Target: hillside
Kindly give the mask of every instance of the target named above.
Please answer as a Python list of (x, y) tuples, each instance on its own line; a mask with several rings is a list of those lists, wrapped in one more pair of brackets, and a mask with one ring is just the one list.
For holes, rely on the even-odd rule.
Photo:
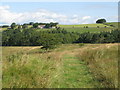
[[(82, 33), (87, 32), (91, 32), (95, 33), (105, 31), (110, 31), (116, 28), (117, 27), (113, 27), (109, 25), (109, 24), (113, 25), (112, 24), (116, 26), (117, 26), (117, 21), (116, 23), (112, 22), (114, 23), (100, 24), (87, 24), (73, 25), (57, 25), (60, 26), (62, 28), (63, 28), (68, 31), (73, 32), (77, 32)], [(86, 29), (86, 27), (87, 27), (87, 28)]]
[[(103, 27), (107, 26), (108, 25), (100, 24), (80, 24), (78, 25), (58, 25), (61, 27), (66, 28), (79, 27), (79, 28), (82, 27), (84, 28), (84, 26), (93, 27), (98, 27), (96, 26)], [(110, 27), (109, 25), (108, 27)]]
[[(105, 24), (87, 24), (73, 25), (58, 25), (58, 27), (64, 28), (66, 30), (70, 32), (75, 32), (82, 33), (87, 32), (91, 32), (95, 33), (103, 31), (110, 31), (118, 27), (118, 23), (117, 22), (113, 22), (109, 23), (109, 22)], [(1, 32), (7, 29), (8, 28), (0, 28), (0, 32)], [(43, 30), (41, 31), (45, 30), (44, 31), (48, 30), (52, 30), (50, 29), (37, 29), (38, 31)], [(33, 26), (29, 25), (28, 24), (28, 28), (31, 28)], [(87, 29), (86, 27), (87, 25)], [(114, 26), (111, 26), (112, 25)], [(54, 31), (54, 28), (53, 29)]]
[(117, 87), (118, 80), (117, 77), (118, 79), (117, 73), (118, 75), (117, 60), (118, 44), (116, 43), (114, 44), (67, 44), (61, 45), (57, 48), (52, 50), (48, 50), (48, 51), (40, 49), (40, 47), (2, 47), (3, 53), (3, 88), (53, 88), (88, 88), (113, 87), (111, 88)]
[(116, 28), (118, 28), (118, 22), (107, 22), (109, 23), (105, 23), (105, 25)]
[[(114, 23), (99, 24), (86, 24), (72, 25), (59, 25), (57, 26), (70, 32), (86, 33), (84, 32), (98, 33), (104, 31), (109, 31), (113, 30), (117, 28), (117, 22), (112, 22)], [(43, 30), (47, 31), (45, 30), (52, 30), (50, 29), (38, 29), (38, 31), (40, 30), (44, 31)], [(111, 26), (109, 25), (113, 25), (116, 27)], [(53, 28), (53, 30), (54, 30), (54, 29)]]

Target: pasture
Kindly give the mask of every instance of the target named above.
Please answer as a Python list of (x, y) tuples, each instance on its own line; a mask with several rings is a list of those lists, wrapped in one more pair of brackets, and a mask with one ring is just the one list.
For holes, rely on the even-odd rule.
[[(57, 26), (63, 29), (69, 31), (67, 32), (72, 32), (85, 33), (86, 32), (97, 33), (105, 31), (110, 32), (110, 31), (115, 29), (117, 25), (117, 21), (116, 23), (110, 23), (111, 24), (109, 25), (109, 23), (104, 24), (87, 24), (73, 25), (59, 25)], [(42, 31), (51, 30), (51, 29), (37, 29), (37, 31), (41, 31), (40, 30)], [(109, 26), (111, 25), (113, 24), (115, 27)], [(52, 29), (52, 31), (53, 30), (55, 29)], [(87, 29), (86, 27), (87, 25)]]
[(90, 27), (92, 28), (66, 28), (64, 29), (70, 32), (72, 32), (85, 33), (85, 32), (98, 33), (104, 31), (111, 31), (113, 29), (109, 28), (98, 28), (92, 27), (94, 28)]
[(103, 24), (80, 24), (78, 25), (57, 25), (64, 28), (66, 28), (79, 27), (79, 28), (82, 27), (84, 28), (84, 26), (93, 27), (98, 27), (96, 26), (102, 27), (106, 27), (104, 26), (109, 27), (111, 27)]
[(109, 26), (111, 27), (118, 28), (118, 26), (119, 22), (110, 22), (103, 24)]
[(117, 60), (118, 60), (117, 56), (118, 44), (116, 43), (114, 44), (66, 44), (58, 46), (58, 48), (50, 50), (42, 50), (40, 46), (26, 47), (2, 47), (3, 54), (3, 78), (2, 82), (3, 84), (3, 88), (91, 88), (110, 87), (115, 88), (113, 87), (118, 87), (118, 67)]
[[(80, 33), (89, 32), (96, 33), (99, 32), (97, 33), (104, 31), (110, 31), (114, 29), (115, 28), (108, 25), (100, 24), (81, 24), (79, 25), (57, 25), (62, 28), (63, 28), (68, 31), (72, 32), (76, 32)], [(112, 23), (111, 22), (111, 24), (112, 24)], [(87, 27), (87, 28), (86, 29), (86, 27)]]
[[(119, 23), (115, 22), (108, 23), (110, 22), (103, 24), (86, 24), (72, 25), (59, 25), (58, 23), (58, 27), (59, 27), (66, 30), (70, 32), (75, 32), (82, 33), (86, 32), (97, 33), (104, 31), (108, 31), (108, 32), (117, 28), (118, 28), (118, 24)], [(39, 29), (39, 28), (35, 30), (40, 31), (44, 31), (51, 30), (50, 28), (46, 29), (48, 28)], [(0, 31), (1, 32), (7, 29), (8, 28), (1, 28)], [(28, 25), (28, 28), (31, 28), (32, 26), (33, 25)], [(52, 28), (52, 30), (56, 30), (53, 28)], [(87, 25), (87, 29), (86, 27)]]

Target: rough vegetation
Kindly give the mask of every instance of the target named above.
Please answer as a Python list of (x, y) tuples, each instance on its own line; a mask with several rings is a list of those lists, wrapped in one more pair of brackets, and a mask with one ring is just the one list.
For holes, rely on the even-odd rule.
[(117, 55), (117, 45), (119, 44), (86, 44), (82, 45), (72, 44), (64, 44), (66, 45), (61, 45), (57, 48), (52, 50), (43, 51), (40, 47), (3, 47), (3, 88), (99, 88), (103, 87), (112, 88), (118, 87), (118, 82), (117, 78), (118, 78)]
[(41, 45), (45, 48), (50, 48), (58, 44), (75, 43), (117, 43), (119, 42), (120, 30), (117, 30), (117, 29), (110, 32), (93, 33), (88, 32), (79, 34), (81, 33), (67, 32), (69, 31), (59, 29), (59, 30), (43, 31), (36, 31), (36, 29), (22, 29), (24, 30), (19, 29), (11, 30), (13, 29), (9, 30), (7, 30), (2, 32), (2, 45), (5, 46), (41, 46)]
[[(82, 25), (58, 25), (55, 23), (46, 24), (46, 27), (42, 29), (38, 28), (38, 25), (43, 25), (43, 23), (34, 23), (30, 22), (29, 24), (17, 25), (14, 23), (11, 24), (11, 27), (6, 26), (1, 29), (4, 29), (0, 33), (0, 37), (2, 37), (2, 44), (3, 54), (2, 52), (3, 58), (3, 88), (117, 88), (118, 86), (118, 58), (117, 56), (118, 52), (118, 43), (120, 43), (120, 29), (119, 31), (116, 23), (91, 24), (87, 25), (88, 24)], [(55, 29), (51, 26), (56, 26)]]

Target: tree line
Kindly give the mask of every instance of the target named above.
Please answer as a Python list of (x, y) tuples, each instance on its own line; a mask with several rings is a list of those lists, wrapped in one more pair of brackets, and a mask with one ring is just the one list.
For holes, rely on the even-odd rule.
[[(15, 27), (21, 28), (25, 28), (23, 29), (28, 28), (28, 25), (32, 25), (34, 27), (32, 28), (37, 28), (39, 24), (40, 25), (45, 25), (45, 28), (51, 28), (49, 27), (55, 26), (59, 24), (58, 22), (52, 23), (54, 22), (46, 23), (40, 23), (36, 22), (36, 23), (33, 22), (25, 23), (22, 25), (17, 24), (13, 22), (9, 27), (9, 25), (5, 25), (1, 26), (0, 27), (5, 28), (11, 27), (13, 29), (17, 28)], [(99, 19), (95, 22), (98, 23), (106, 23), (106, 19)], [(84, 28), (89, 28), (87, 26)]]
[(57, 23), (58, 25), (57, 21), (56, 23), (51, 22), (49, 23), (41, 23), (35, 22), (37, 23), (31, 22), (29, 23), (25, 23), (22, 25), (18, 25), (20, 24), (13, 23), (9, 26), (10, 25), (3, 25), (2, 28), (5, 28), (10, 27), (12, 29), (28, 29), (30, 25), (31, 26), (33, 27), (31, 28), (38, 28), (39, 25), (44, 25), (44, 29), (45, 28), (57, 27)]
[(14, 29), (16, 30), (10, 29), (6, 30), (2, 32), (2, 45), (5, 46), (37, 46), (41, 45), (45, 47), (43, 48), (51, 48), (56, 45), (58, 44), (62, 44), (71, 43), (77, 40), (79, 36), (79, 34), (75, 33), (68, 32), (64, 30), (60, 29), (44, 31), (37, 31), (37, 29), (32, 28), (30, 29)]
[(84, 33), (70, 32), (67, 31), (61, 28), (54, 30), (51, 29), (51, 30), (44, 31), (40, 30), (42, 31), (37, 31), (37, 29), (33, 28), (29, 28), (31, 29), (9, 29), (2, 32), (2, 46), (43, 46), (43, 48), (47, 48), (46, 49), (55, 47), (58, 44), (76, 43), (116, 43), (120, 42), (119, 40), (120, 36), (120, 30), (116, 29), (117, 30), (112, 30), (111, 32), (107, 32), (93, 33), (88, 32)]

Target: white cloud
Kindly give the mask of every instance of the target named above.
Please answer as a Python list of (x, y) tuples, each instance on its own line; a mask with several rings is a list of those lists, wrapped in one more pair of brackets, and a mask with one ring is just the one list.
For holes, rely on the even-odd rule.
[(0, 23), (7, 24), (11, 24), (13, 22), (20, 24), (30, 22), (30, 21), (37, 22), (46, 22), (44, 23), (49, 22), (59, 22), (61, 24), (80, 24), (85, 23), (83, 24), (87, 23), (85, 24), (89, 23), (93, 23), (93, 18), (90, 16), (85, 16), (81, 17), (75, 14), (70, 16), (65, 15), (57, 13), (42, 9), (37, 10), (39, 11), (27, 12), (20, 13), (12, 12), (10, 11), (10, 7), (8, 6), (0, 6), (0, 14), (1, 12), (0, 17), (0, 21), (1, 19)]
[(92, 18), (89, 16), (85, 16), (81, 19), (84, 20), (86, 20)]
[(38, 11), (30, 12), (18, 13), (12, 12), (10, 11), (10, 7), (8, 6), (0, 6), (0, 10), (1, 14), (0, 13), (0, 18), (1, 22), (0, 20), (1, 23), (6, 23), (11, 24), (12, 22), (21, 23), (32, 21), (39, 22), (54, 22), (58, 21), (62, 22), (62, 20), (64, 20), (68, 17), (66, 15), (58, 14), (54, 12), (46, 11), (48, 10), (41, 9)]

